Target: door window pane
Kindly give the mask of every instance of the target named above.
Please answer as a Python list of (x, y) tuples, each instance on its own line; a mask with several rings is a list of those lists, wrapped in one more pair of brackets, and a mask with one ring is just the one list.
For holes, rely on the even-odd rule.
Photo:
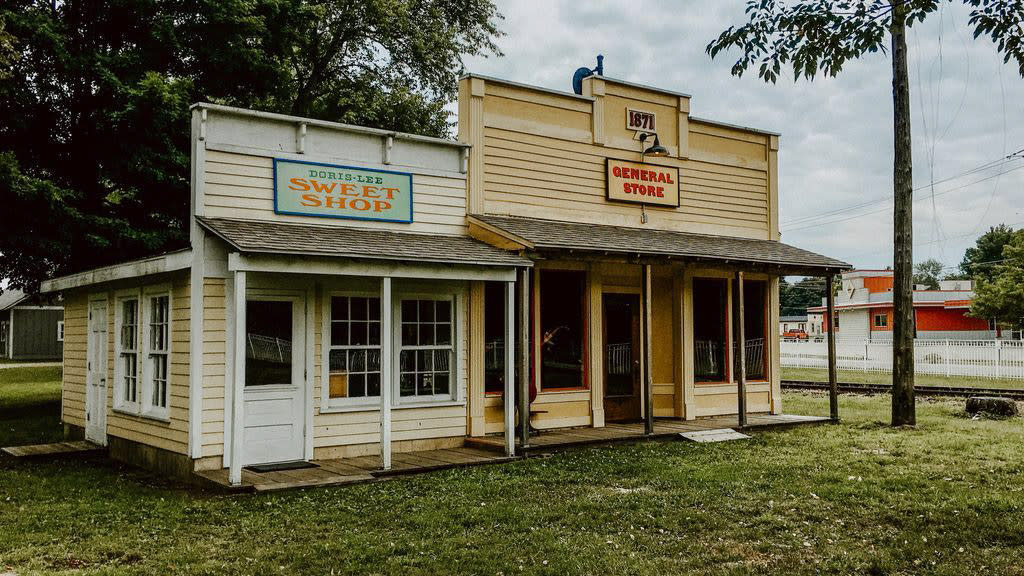
[(249, 300), (246, 305), (246, 351), (245, 386), (292, 384), (292, 320), (293, 302), (287, 301)]

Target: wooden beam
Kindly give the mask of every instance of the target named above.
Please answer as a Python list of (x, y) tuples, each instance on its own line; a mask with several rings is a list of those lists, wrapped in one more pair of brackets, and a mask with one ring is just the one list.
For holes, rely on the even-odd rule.
[(519, 306), (520, 324), (518, 354), (519, 376), (519, 393), (518, 397), (520, 434), (520, 446), (522, 450), (529, 446), (529, 430), (530, 422), (529, 411), (531, 370), (530, 365), (530, 334), (532, 329), (530, 321), (530, 295), (531, 291), (530, 272), (528, 268), (520, 268), (519, 273), (520, 301)]
[(830, 274), (825, 277), (826, 303), (826, 309), (828, 328), (827, 337), (828, 359), (829, 396), (830, 412), (830, 416), (833, 421), (838, 421), (839, 417), (838, 406), (838, 391), (836, 357), (835, 328), (835, 320), (834, 297), (832, 287), (834, 279), (833, 275)]
[(737, 386), (738, 427), (742, 428), (747, 426), (746, 383), (745, 349), (744, 294), (744, 271), (736, 271), (736, 289), (734, 293), (733, 317), (735, 349), (735, 374)]
[[(233, 307), (234, 317), (233, 330), (234, 334), (233, 341), (234, 345), (233, 356), (233, 381), (231, 385), (232, 426), (231, 443), (231, 454), (229, 470), (229, 483), (234, 486), (241, 485), (241, 475), (244, 435), (244, 392), (246, 357), (246, 271), (235, 271), (234, 275), (233, 296), (234, 303)], [(193, 359), (194, 362), (202, 359)]]
[(514, 431), (515, 425), (514, 415), (515, 409), (515, 352), (517, 347), (515, 343), (516, 339), (515, 324), (515, 281), (510, 281), (505, 284), (506, 289), (505, 318), (505, 367), (504, 390), (504, 418), (506, 449), (506, 454), (510, 457), (515, 456), (515, 435)]
[(653, 367), (651, 349), (652, 336), (651, 297), (651, 265), (646, 263), (642, 265), (642, 290), (641, 297), (642, 301), (641, 320), (643, 329), (641, 348), (644, 376), (645, 434), (650, 435), (654, 433), (653, 379), (652, 368)]
[(394, 334), (392, 319), (393, 310), (392, 301), (392, 279), (384, 276), (381, 280), (381, 350), (380, 399), (381, 403), (380, 412), (380, 451), (383, 470), (390, 470), (392, 466), (392, 447), (391, 443), (392, 429), (392, 416), (391, 412), (394, 356), (393, 351)]

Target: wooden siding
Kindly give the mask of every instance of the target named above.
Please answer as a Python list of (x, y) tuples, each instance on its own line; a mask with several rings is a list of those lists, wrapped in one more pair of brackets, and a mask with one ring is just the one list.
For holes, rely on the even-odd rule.
[[(460, 137), (474, 145), (468, 194), (472, 212), (666, 229), (764, 239), (776, 239), (775, 201), (777, 176), (773, 171), (778, 138), (772, 135), (689, 118), (689, 98), (602, 80), (600, 89), (590, 84), (584, 90), (590, 99), (477, 78), (465, 78), (460, 93)], [(657, 113), (659, 140), (673, 155), (648, 159), (651, 163), (680, 168), (680, 207), (647, 207), (649, 223), (641, 223), (639, 204), (606, 201), (605, 158), (640, 161), (640, 144), (624, 126), (627, 106)]]
[[(62, 399), (62, 419), (65, 423), (85, 427), (85, 400), (88, 318), (88, 299), (91, 295), (102, 294), (106, 295), (108, 332), (107, 345), (107, 434), (186, 455), (188, 448), (189, 394), (189, 319), (190, 315), (189, 278), (187, 270), (171, 275), (171, 279), (150, 277), (143, 282), (119, 284), (100, 290), (65, 292), (65, 354)], [(169, 421), (162, 421), (113, 410), (115, 356), (115, 295), (118, 290), (141, 288), (169, 282), (171, 286), (171, 362), (169, 372)]]
[(414, 222), (409, 224), (354, 220), (339, 220), (327, 218), (274, 214), (273, 157), (210, 150), (205, 154), (204, 201), (204, 215), (210, 217), (224, 217), (360, 227), (387, 228), (400, 231), (451, 234), (462, 234), (465, 230), (465, 181), (462, 177), (418, 174), (413, 174), (413, 202)]
[(224, 436), (226, 398), (225, 391), (226, 361), (226, 304), (226, 280), (222, 278), (208, 278), (204, 278), (203, 295), (203, 339), (202, 456), (207, 457), (224, 455)]
[(10, 310), (12, 333), (8, 336), (12, 338), (13, 358), (23, 360), (60, 360), (62, 356), (62, 343), (57, 338), (57, 323), (63, 319), (63, 311), (59, 309), (54, 309), (27, 307), (15, 307)]

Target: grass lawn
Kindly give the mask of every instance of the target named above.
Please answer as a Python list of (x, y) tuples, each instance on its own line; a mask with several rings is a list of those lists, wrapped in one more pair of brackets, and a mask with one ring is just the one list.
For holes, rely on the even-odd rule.
[[(646, 576), (658, 574), (1024, 574), (1024, 479), (1020, 454), (1024, 431), (1020, 421), (971, 420), (960, 416), (961, 401), (919, 401), (919, 428), (895, 431), (882, 423), (888, 412), (887, 397), (841, 396), (843, 423), (760, 433), (749, 441), (706, 445), (666, 442), (596, 448), (506, 464), (432, 473), (373, 484), (264, 495), (224, 496), (184, 490), (107, 462), (0, 463), (0, 572), (100, 574), (634, 574)], [(784, 401), (788, 413), (826, 413), (827, 399), (821, 394), (788, 393)], [(1, 398), (35, 396), (8, 384), (0, 385)], [(54, 398), (40, 394), (39, 411)]]
[[(920, 374), (915, 374), (915, 384), (919, 386), (940, 386), (994, 388), (1024, 388), (1024, 380), (957, 377), (947, 377), (940, 375)], [(838, 382), (855, 383), (883, 384), (892, 385), (892, 376), (888, 373), (855, 371), (857, 370), (838, 370)], [(821, 381), (828, 381), (827, 370), (814, 368), (782, 367), (782, 379)]]
[(62, 430), (59, 422), (61, 366), (52, 367), (21, 367), (0, 369), (0, 446), (51, 442), (62, 440)]

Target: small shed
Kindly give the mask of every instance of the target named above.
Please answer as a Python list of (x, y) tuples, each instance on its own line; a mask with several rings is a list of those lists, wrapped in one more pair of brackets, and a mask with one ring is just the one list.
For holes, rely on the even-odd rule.
[(64, 311), (60, 301), (36, 303), (26, 294), (19, 290), (4, 290), (0, 295), (0, 358), (18, 360), (59, 361), (63, 357), (64, 323)]

